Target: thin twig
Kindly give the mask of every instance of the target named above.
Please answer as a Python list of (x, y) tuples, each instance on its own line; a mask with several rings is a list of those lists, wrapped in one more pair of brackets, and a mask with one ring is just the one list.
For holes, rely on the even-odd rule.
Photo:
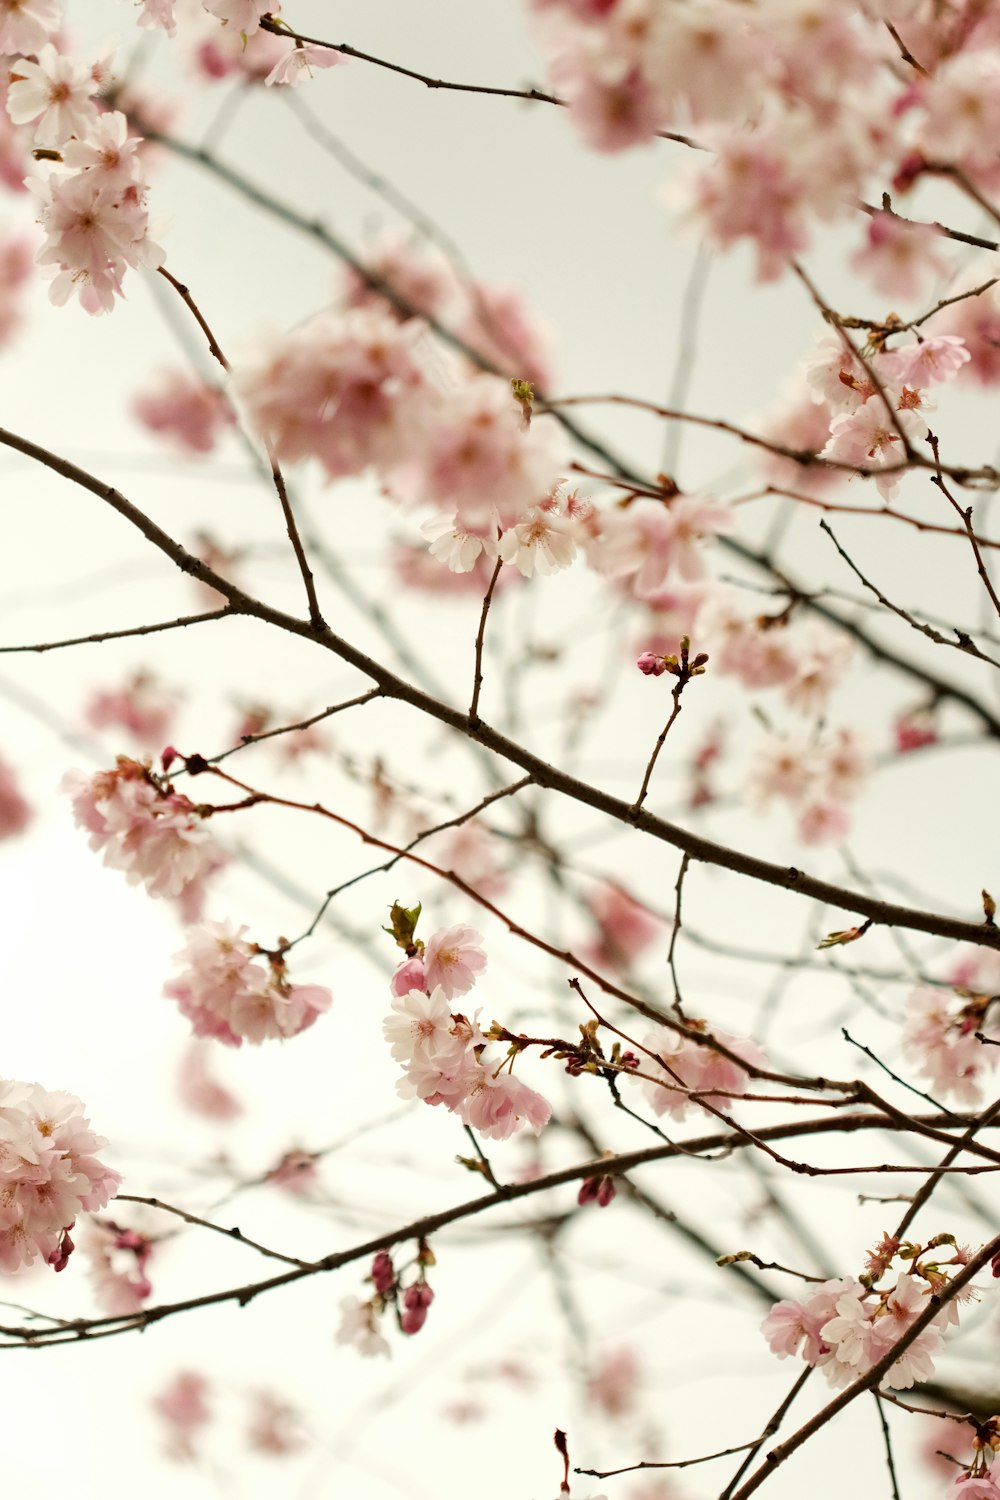
[(717, 1500), (729, 1500), (737, 1483), (750, 1465), (762, 1446), (777, 1432), (788, 1410), (812, 1373), (814, 1367), (806, 1366), (780, 1404), (775, 1410), (756, 1441), (724, 1490), (720, 1494)]
[[(331, 50), (419, 82), (430, 89), (517, 99), (567, 108), (566, 101), (536, 88), (520, 89), (498, 86), (478, 85), (439, 79), (365, 52), (347, 43), (335, 43), (302, 34), (272, 17), (265, 16), (260, 19), (260, 29), (280, 37)], [(657, 131), (658, 136), (698, 150), (706, 149), (689, 137), (668, 131)]]
[(1000, 669), (1000, 662), (982, 651), (968, 635), (960, 634), (957, 640), (952, 640), (927, 623), (919, 621), (905, 610), (888, 599), (881, 590), (864, 575), (838, 541), (832, 529), (825, 520), (820, 520), (819, 526), (831, 539), (837, 551), (863, 585), (872, 592), (882, 605), (903, 620), (914, 629), (935, 643), (955, 649)]
[[(997, 594), (983, 560), (978, 539), (972, 524), (972, 506), (963, 508), (952, 494), (946, 484), (939, 468), (937, 473), (931, 476), (931, 480), (946, 498), (961, 520), (965, 532), (968, 537), (975, 559), (977, 570), (996, 613), (1000, 618), (1000, 599)], [(937, 461), (939, 451), (939, 444), (936, 435), (928, 434), (928, 442)]]
[(667, 1469), (680, 1469), (709, 1462), (722, 1457), (732, 1455), (753, 1447), (756, 1440), (751, 1441), (702, 1456), (681, 1460), (657, 1462), (644, 1460), (627, 1466), (607, 1471), (602, 1471), (577, 1467), (573, 1471), (578, 1474), (601, 1479), (635, 1471)]
[(0, 646), (0, 654), (31, 653), (41, 653), (86, 644), (96, 644), (108, 641), (146, 635), (185, 627), (240, 614), (239, 609), (230, 603), (223, 608), (194, 615), (178, 617), (170, 620), (103, 632), (97, 632), (81, 637), (31, 644)]
[[(310, 622), (320, 628), (324, 623), (317, 596), (314, 577), (305, 552), (279, 464), (269, 441), (265, 439), (271, 478), (280, 503), (287, 531), (304, 585), (307, 598)], [(219, 362), (228, 375), (231, 368), (207, 321), (187, 287), (171, 274), (164, 266), (159, 266), (159, 272), (178, 293), (189, 309), (205, 335), (210, 352)]]
[(478, 707), (483, 680), (482, 659), (486, 622), (491, 602), (503, 563), (503, 558), (498, 555), (483, 602), (475, 644), (474, 684), (469, 714), (469, 723), (474, 727), (479, 724)]
[[(780, 865), (719, 844), (643, 810), (636, 814), (632, 805), (548, 763), (511, 738), (481, 722), (473, 730), (467, 715), (407, 682), (327, 627), (321, 628), (257, 600), (190, 553), (116, 489), (70, 461), (21, 436), (0, 427), (0, 446), (11, 448), (94, 494), (119, 514), (186, 573), (218, 591), (239, 611), (322, 647), (378, 683), (385, 697), (406, 703), (519, 766), (538, 784), (641, 830), (700, 860), (870, 919), (878, 925), (895, 926), (1000, 950), (1000, 930), (985, 923), (958, 919), (889, 902), (808, 875), (796, 867)], [(751, 549), (740, 548), (742, 554), (759, 561)], [(975, 709), (987, 720), (981, 705)]]
[(310, 1269), (314, 1263), (297, 1257), (289, 1256), (271, 1249), (248, 1237), (236, 1226), (225, 1228), (188, 1211), (165, 1202), (157, 1197), (128, 1194), (118, 1194), (115, 1201), (140, 1204), (177, 1217), (189, 1224), (210, 1230), (256, 1251), (262, 1255), (302, 1269)]
[(882, 1429), (887, 1465), (889, 1473), (893, 1500), (901, 1500), (892, 1447), (889, 1425), (883, 1409), (881, 1395), (879, 1391), (874, 1391), (873, 1396)]
[(765, 1461), (733, 1496), (733, 1500), (745, 1500), (801, 1446), (859, 1396), (877, 1387), (884, 1376), (927, 1327), (940, 1315), (942, 1309), (989, 1263), (1000, 1248), (1000, 1234), (984, 1245), (948, 1283), (928, 1296), (926, 1306), (903, 1333), (869, 1369), (836, 1396), (783, 1443), (770, 1450)]

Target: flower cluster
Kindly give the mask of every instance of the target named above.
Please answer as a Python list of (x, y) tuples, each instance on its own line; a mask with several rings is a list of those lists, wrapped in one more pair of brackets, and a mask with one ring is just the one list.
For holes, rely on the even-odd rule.
[(411, 1336), (419, 1332), (425, 1324), (434, 1293), (426, 1279), (426, 1270), (435, 1264), (435, 1258), (426, 1241), (420, 1240), (415, 1261), (417, 1272), (416, 1278), (404, 1287), (388, 1251), (380, 1251), (375, 1255), (368, 1279), (374, 1286), (374, 1294), (366, 1302), (352, 1296), (341, 1301), (342, 1316), (336, 1339), (337, 1343), (353, 1345), (366, 1357), (390, 1353), (390, 1346), (380, 1330), (379, 1320), (389, 1309), (393, 1310), (401, 1333)]
[[(146, 201), (147, 190), (138, 150), (141, 138), (130, 135), (125, 115), (114, 111), (97, 116), (88, 94), (96, 88), (91, 71), (60, 56), (51, 44), (42, 49), (37, 63), (15, 63), (17, 80), (8, 91), (8, 110), (16, 123), (38, 119), (37, 142), (58, 146), (57, 158), (45, 178), (28, 178), (26, 184), (40, 201), (39, 221), (47, 234), (36, 260), (53, 279), (49, 297), (62, 306), (75, 291), (86, 311), (95, 314), (112, 310), (127, 267), (155, 269), (163, 263), (164, 252), (151, 238)], [(66, 95), (77, 102), (73, 111), (49, 101)]]
[(864, 787), (870, 771), (870, 757), (852, 730), (842, 727), (828, 741), (770, 735), (758, 751), (751, 769), (748, 788), (752, 802), (764, 808), (775, 798), (787, 801), (797, 814), (799, 836), (808, 844), (845, 838), (849, 828), (847, 805), (857, 797)]
[(699, 1100), (723, 1110), (730, 1108), (731, 1096), (744, 1095), (749, 1083), (749, 1073), (738, 1063), (718, 1048), (723, 1048), (753, 1067), (766, 1066), (766, 1059), (760, 1048), (748, 1038), (735, 1036), (718, 1029), (709, 1031), (704, 1021), (688, 1019), (688, 1030), (704, 1036), (704, 1042), (662, 1027), (644, 1037), (643, 1046), (652, 1056), (643, 1059), (641, 1072), (650, 1076), (640, 1080), (648, 1102), (658, 1116), (668, 1112), (672, 1118), (683, 1118)]
[[(939, 1235), (922, 1246), (886, 1236), (869, 1258), (869, 1270), (860, 1281), (849, 1277), (823, 1282), (805, 1299), (777, 1302), (761, 1326), (772, 1352), (781, 1358), (799, 1354), (807, 1365), (821, 1367), (831, 1386), (844, 1386), (865, 1373), (887, 1353), (929, 1305), (928, 1299), (948, 1285), (949, 1276), (943, 1265), (963, 1266), (968, 1257), (955, 1247), (952, 1235)], [(886, 1370), (884, 1383), (898, 1390), (930, 1378), (943, 1342), (942, 1329), (959, 1321), (955, 1297)], [(894, 1285), (879, 1291), (875, 1286), (897, 1258), (910, 1268), (902, 1271)], [(931, 1253), (944, 1245), (953, 1248), (952, 1258), (943, 1263)]]
[(975, 1427), (974, 1456), (967, 1469), (947, 1489), (948, 1500), (996, 1500), (1000, 1500), (1000, 1416), (995, 1414), (983, 1423), (968, 1417)]
[(420, 1098), (432, 1105), (443, 1105), (487, 1138), (505, 1140), (525, 1124), (538, 1133), (548, 1121), (551, 1107), (541, 1096), (512, 1076), (506, 1059), (496, 1062), (485, 1058), (488, 1039), (478, 1025), (478, 1011), (472, 1020), (451, 1010), (450, 999), (468, 992), (487, 963), (480, 935), (464, 925), (437, 931), (424, 943), (413, 936), (419, 909), (409, 911), (397, 905), (393, 909), (393, 935), (409, 955), (392, 976), (392, 1013), (382, 1024), (394, 1058), (405, 1070), (396, 1087), (403, 1098)]
[(129, 676), (121, 687), (98, 690), (92, 694), (85, 711), (86, 720), (91, 727), (102, 730), (113, 727), (124, 729), (146, 749), (155, 749), (166, 745), (176, 706), (176, 695), (165, 688), (152, 673), (140, 670)]
[(133, 414), (148, 430), (165, 436), (182, 449), (190, 453), (204, 454), (213, 451), (222, 429), (234, 422), (232, 408), (220, 389), (187, 372), (169, 370), (162, 373), (154, 387), (137, 392), (132, 403)]
[(982, 1084), (996, 1066), (997, 1048), (980, 1042), (976, 1032), (997, 1039), (1000, 1018), (993, 1003), (1000, 988), (1000, 958), (986, 949), (957, 965), (951, 977), (954, 989), (922, 987), (911, 994), (903, 1036), (904, 1051), (916, 1063), (935, 1094), (951, 1097), (961, 1104), (974, 1107), (982, 1103)]
[(80, 1213), (103, 1209), (116, 1192), (121, 1178), (95, 1155), (107, 1142), (92, 1132), (80, 1101), (69, 1093), (48, 1093), (37, 1084), (1, 1080), (0, 1091), (0, 1268), (15, 1273), (39, 1258), (61, 1271), (74, 1247), (69, 1233)]
[(135, 1230), (123, 1228), (110, 1220), (92, 1217), (84, 1221), (79, 1245), (89, 1263), (89, 1270), (98, 1303), (103, 1311), (113, 1316), (137, 1312), (152, 1292), (152, 1286), (145, 1269), (153, 1250), (153, 1241)]
[(193, 929), (186, 947), (177, 957), (184, 967), (182, 975), (165, 986), (164, 993), (176, 1001), (196, 1036), (214, 1038), (236, 1048), (245, 1040), (257, 1044), (269, 1039), (286, 1039), (307, 1029), (333, 1003), (329, 990), (317, 985), (294, 985), (288, 981), (282, 951), (267, 953), (244, 939), (245, 927), (234, 929), (231, 924), (206, 922)]
[(153, 773), (149, 765), (119, 755), (115, 769), (89, 776), (71, 771), (62, 781), (62, 789), (71, 795), (76, 822), (90, 834), (90, 847), (102, 852), (105, 865), (123, 871), (131, 884), (143, 883), (151, 896), (178, 897), (218, 867), (219, 853), (196, 806), (162, 777)]

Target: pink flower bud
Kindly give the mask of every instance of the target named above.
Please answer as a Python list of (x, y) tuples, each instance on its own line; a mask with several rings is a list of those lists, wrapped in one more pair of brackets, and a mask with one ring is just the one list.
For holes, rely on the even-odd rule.
[(639, 656), (636, 665), (643, 674), (657, 676), (662, 675), (666, 668), (665, 662), (662, 656), (646, 651)]
[(46, 1262), (53, 1267), (56, 1272), (64, 1270), (75, 1247), (74, 1242), (69, 1233), (69, 1229), (64, 1229), (61, 1234), (60, 1241), (58, 1247), (50, 1253)]
[(589, 1202), (596, 1202), (599, 1207), (605, 1207), (609, 1205), (616, 1195), (616, 1188), (612, 1179), (607, 1175), (585, 1178), (578, 1193), (578, 1204), (583, 1206)]
[(410, 1335), (417, 1333), (423, 1326), (426, 1320), (428, 1308), (434, 1296), (434, 1292), (426, 1282), (416, 1282), (407, 1288), (403, 1295), (404, 1311), (400, 1320), (400, 1326), (402, 1333)]
[(420, 957), (412, 957), (405, 960), (393, 974), (390, 984), (391, 992), (395, 997), (400, 998), (415, 990), (427, 993), (428, 988), (424, 964)]
[(375, 1255), (370, 1275), (377, 1291), (383, 1297), (390, 1293), (395, 1284), (396, 1280), (395, 1272), (389, 1252), (381, 1251)]

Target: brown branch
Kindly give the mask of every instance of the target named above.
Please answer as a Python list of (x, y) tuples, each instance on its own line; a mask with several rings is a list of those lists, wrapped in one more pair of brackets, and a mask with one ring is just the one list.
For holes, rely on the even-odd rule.
[(733, 1500), (746, 1500), (769, 1476), (810, 1438), (860, 1395), (876, 1388), (898, 1359), (939, 1315), (942, 1309), (989, 1263), (1000, 1248), (1000, 1235), (996, 1235), (942, 1288), (928, 1296), (926, 1306), (899, 1338), (871, 1367), (866, 1373), (850, 1384), (783, 1443), (769, 1451), (763, 1464), (733, 1496)]
[[(324, 623), (319, 605), (313, 574), (306, 555), (279, 464), (272, 451), (270, 442), (265, 437), (264, 442), (266, 447), (271, 477), (282, 510), (287, 532), (305, 588), (311, 622), (318, 627)], [(187, 287), (174, 277), (164, 266), (159, 266), (159, 272), (178, 293), (189, 309), (205, 336), (211, 353), (219, 362), (226, 373), (231, 374), (231, 368), (208, 323)]]
[(575, 1467), (574, 1472), (578, 1474), (601, 1479), (635, 1471), (666, 1469), (680, 1469), (709, 1462), (716, 1459), (738, 1453), (754, 1447), (757, 1438), (741, 1444), (698, 1457), (681, 1460), (656, 1462), (644, 1460), (627, 1466), (607, 1471)]
[(926, 1203), (939, 1184), (945, 1173), (961, 1153), (970, 1147), (976, 1134), (994, 1121), (1000, 1112), (1000, 1098), (990, 1105), (974, 1120), (969, 1124), (962, 1137), (949, 1148), (937, 1171), (928, 1177), (911, 1200), (895, 1232), (897, 1238), (901, 1239), (920, 1210)]
[(628, 803), (545, 762), (521, 744), (483, 722), (471, 726), (467, 714), (414, 687), (325, 626), (319, 626), (256, 600), (191, 554), (117, 490), (76, 465), (25, 438), (0, 427), (0, 446), (11, 448), (94, 494), (118, 513), (185, 572), (219, 591), (238, 611), (323, 647), (377, 683), (385, 697), (403, 702), (482, 745), (523, 769), (538, 785), (557, 792), (625, 824), (629, 824), (699, 860), (872, 920), (876, 925), (896, 926), (958, 941), (1000, 949), (1000, 929), (985, 923), (958, 919), (889, 902), (812, 877), (793, 866), (778, 865), (720, 844), (641, 809), (636, 816)]
[(760, 1436), (724, 1490), (720, 1493), (719, 1500), (730, 1500), (734, 1488), (761, 1448), (778, 1429), (795, 1399), (813, 1372), (814, 1367), (806, 1366), (796, 1380), (765, 1426)]
[(965, 633), (958, 633), (958, 640), (951, 640), (929, 624), (917, 620), (904, 609), (891, 601), (861, 571), (840, 544), (828, 523), (820, 519), (819, 526), (830, 538), (838, 552), (864, 586), (875, 595), (881, 604), (933, 642), (959, 651), (1000, 669), (1000, 662), (985, 653)]
[[(982, 558), (979, 542), (972, 523), (972, 507), (963, 508), (949, 490), (938, 466), (938, 472), (931, 476), (931, 481), (941, 492), (961, 519), (964, 532), (968, 537), (975, 559), (977, 570), (996, 613), (1000, 618), (1000, 602)], [(939, 449), (938, 438), (930, 433), (927, 439), (937, 461)]]
[(487, 617), (494, 592), (503, 563), (502, 557), (498, 555), (483, 602), (475, 644), (474, 684), (469, 714), (470, 725), (474, 728), (479, 725), (478, 708), (483, 679), (482, 666), (482, 658)]
[(115, 1201), (141, 1204), (179, 1218), (190, 1225), (210, 1230), (258, 1252), (262, 1255), (304, 1269), (310, 1267), (313, 1263), (297, 1257), (289, 1256), (271, 1249), (248, 1237), (237, 1227), (226, 1228), (180, 1208), (167, 1203), (156, 1197), (127, 1194), (118, 1194)]
[(240, 613), (239, 608), (228, 604), (225, 608), (170, 620), (103, 632), (97, 632), (86, 636), (33, 644), (0, 646), (0, 654), (25, 653), (39, 653), (85, 644), (102, 643), (106, 641), (146, 635), (229, 617)]
[[(12, 1341), (0, 1347), (8, 1348), (84, 1340), (142, 1329), (171, 1316), (199, 1308), (235, 1303), (244, 1307), (262, 1293), (368, 1258), (379, 1250), (430, 1235), (455, 1222), (466, 1220), (499, 1204), (515, 1201), (593, 1175), (596, 1168), (604, 1175), (618, 1175), (651, 1163), (695, 1152), (724, 1149), (734, 1151), (747, 1143), (727, 1130), (679, 1144), (664, 1144), (576, 1164), (532, 1181), (508, 1184), (501, 1190), (419, 1218), (393, 1230), (382, 1232), (362, 1243), (260, 1281), (146, 1308), (133, 1313), (74, 1320), (68, 1327), (51, 1330), (62, 1337), (49, 1337), (43, 1329), (0, 1326), (0, 1333)], [(876, 1129), (899, 1131), (899, 1124), (891, 1118), (862, 1112), (782, 1123), (759, 1130), (758, 1135), (769, 1140)], [(935, 1123), (940, 1117), (915, 1118), (914, 1123)]]
[[(517, 99), (567, 108), (566, 101), (536, 88), (524, 89), (470, 84), (439, 79), (362, 51), (346, 43), (335, 43), (302, 34), (272, 17), (265, 16), (260, 19), (260, 29), (280, 37), (339, 52), (348, 57), (359, 60), (419, 82), (429, 89)], [(687, 136), (667, 131), (657, 131), (659, 137), (699, 150), (706, 149)]]

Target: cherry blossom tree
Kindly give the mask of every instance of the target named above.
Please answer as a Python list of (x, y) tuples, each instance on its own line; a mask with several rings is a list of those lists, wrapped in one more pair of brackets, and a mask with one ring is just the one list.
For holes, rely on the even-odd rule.
[[(1000, 1164), (1000, 878), (994, 784), (1000, 625), (993, 405), (1000, 379), (1000, 0), (531, 0), (469, 28), (469, 7), (328, 7), (313, 0), (0, 0), (0, 343), (6, 532), (0, 686), (0, 860), (9, 916), (8, 1060), (0, 1087), (0, 1350), (37, 1350), (23, 1392), (25, 1424), (113, 1389), (115, 1424), (68, 1444), (57, 1480), (173, 1494), (178, 1472), (210, 1494), (562, 1495), (574, 1500), (736, 1500), (858, 1490), (866, 1496), (1000, 1498), (1000, 1388), (994, 1368), (1000, 1240), (984, 1177)], [(10, 1482), (35, 1483), (38, 1437), (17, 1447)]]

